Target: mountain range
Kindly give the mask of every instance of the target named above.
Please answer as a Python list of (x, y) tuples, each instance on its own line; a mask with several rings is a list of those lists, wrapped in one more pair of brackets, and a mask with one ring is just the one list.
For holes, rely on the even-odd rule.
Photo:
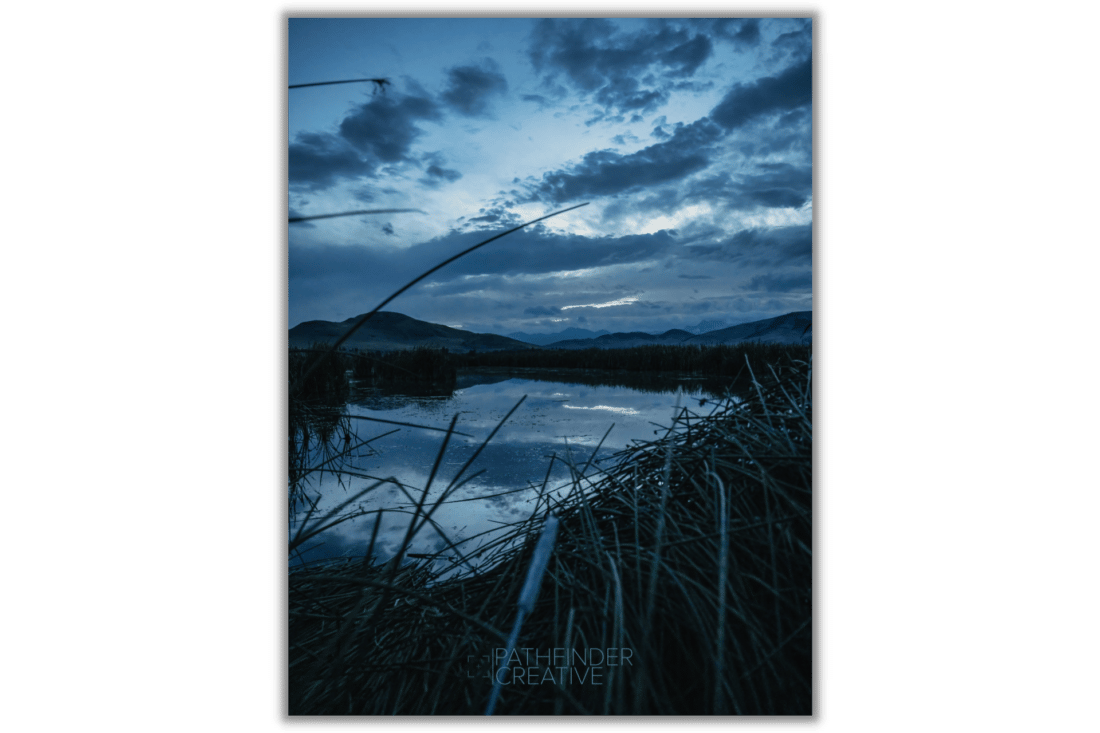
[[(603, 348), (627, 348), (646, 345), (696, 345), (733, 344), (752, 341), (766, 343), (810, 343), (812, 339), (812, 311), (793, 312), (773, 318), (719, 328), (701, 333), (691, 332), (708, 324), (725, 322), (705, 321), (692, 330), (674, 329), (658, 334), (639, 332), (617, 333), (595, 332), (574, 328), (555, 334), (536, 335), (517, 332), (510, 337), (493, 334), (481, 334), (422, 321), (398, 313), (382, 311), (377, 313), (343, 345), (347, 348), (357, 348), (365, 350), (393, 350), (421, 346), (444, 347), (454, 351), (492, 351), (537, 348), (570, 349)], [(357, 316), (338, 323), (323, 321), (307, 321), (289, 330), (290, 347), (306, 348), (317, 342), (332, 342), (340, 338), (361, 316)], [(520, 335), (540, 341), (565, 335), (565, 339), (540, 343), (513, 338)]]
[(594, 338), (611, 333), (606, 330), (593, 331), (576, 327), (571, 327), (558, 332), (547, 334), (531, 334), (523, 332), (513, 332), (508, 334), (509, 337), (529, 344), (546, 345), (558, 341)]
[(778, 317), (722, 328), (699, 334), (695, 334), (683, 329), (674, 329), (655, 335), (639, 332), (609, 334), (592, 339), (557, 341), (544, 348), (568, 349), (603, 348), (628, 348), (637, 346), (663, 344), (698, 345), (733, 344), (749, 342), (792, 344), (810, 343), (812, 339), (812, 311), (790, 312)]
[[(558, 341), (588, 339), (610, 334), (606, 329), (596, 331), (575, 327), (570, 327), (560, 331), (547, 334), (533, 334), (519, 331), (508, 333), (508, 337), (531, 344), (542, 345), (547, 345)], [(725, 320), (712, 320), (703, 321), (696, 325), (683, 329), (693, 335), (700, 334), (728, 327), (733, 324)], [(645, 332), (651, 335), (659, 335), (660, 332)]]
[[(492, 351), (534, 348), (530, 344), (495, 334), (480, 334), (422, 321), (394, 312), (380, 311), (373, 316), (342, 345), (346, 348), (358, 348), (364, 350), (393, 350), (425, 346), (446, 348), (452, 351)], [(289, 330), (289, 347), (306, 348), (317, 342), (335, 342), (363, 316), (359, 315), (338, 323), (326, 321), (306, 321)]]

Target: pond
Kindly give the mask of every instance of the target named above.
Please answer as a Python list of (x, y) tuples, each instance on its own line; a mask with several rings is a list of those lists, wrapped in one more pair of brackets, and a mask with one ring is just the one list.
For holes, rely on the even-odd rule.
[[(387, 560), (397, 552), (445, 441), (447, 427), (456, 414), (455, 432), (447, 443), (425, 501), (428, 507), (447, 494), (432, 517), (438, 528), (424, 527), (411, 541), (408, 553), (435, 556), (431, 561), (442, 569), (453, 555), (443, 534), (458, 548), (473, 568), (481, 561), (478, 551), (512, 524), (532, 516), (541, 493), (561, 497), (573, 488), (570, 465), (591, 475), (616, 460), (613, 455), (634, 443), (652, 441), (666, 434), (677, 405), (705, 414), (714, 395), (692, 381), (671, 382), (665, 392), (481, 373), (461, 375), (458, 389), (449, 397), (415, 397), (362, 392), (347, 408), (349, 435), (337, 437), (337, 447), (362, 445), (340, 462), (332, 463), (344, 472), (312, 472), (301, 486), (316, 505), (308, 524), (382, 480), (393, 478), (405, 488), (385, 482), (344, 508), (367, 513), (307, 540), (291, 558), (291, 564), (345, 556), (363, 556), (372, 543), (376, 560)], [(297, 532), (306, 511), (297, 511), (290, 524), (291, 537)], [(316, 466), (326, 458), (319, 452), (310, 455), (308, 464)], [(521, 404), (486, 444), (488, 438), (517, 403)], [(462, 484), (448, 494), (451, 484)]]

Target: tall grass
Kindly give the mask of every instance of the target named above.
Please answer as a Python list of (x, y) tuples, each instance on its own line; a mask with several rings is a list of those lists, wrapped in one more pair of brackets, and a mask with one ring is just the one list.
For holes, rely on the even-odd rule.
[(327, 343), (319, 342), (306, 349), (290, 349), (288, 353), (288, 373), (291, 381), (299, 383), (299, 388), (291, 403), (292, 407), (303, 403), (326, 404), (342, 406), (346, 401), (351, 389), (347, 373), (352, 364), (347, 355), (329, 349)]
[(812, 350), (806, 345), (748, 343), (729, 345), (651, 345), (613, 349), (590, 348), (577, 350), (547, 348), (461, 354), (454, 355), (457, 365), (465, 368), (488, 367), (503, 367), (593, 369), (651, 373), (666, 372), (686, 373), (719, 377), (729, 379), (742, 374), (748, 376), (746, 364), (755, 369), (763, 369), (769, 364), (778, 364), (793, 359), (806, 361)]
[[(558, 456), (570, 468), (570, 490), (563, 499), (544, 482), (532, 513), (470, 551), (470, 538), (455, 544), (432, 515), (475, 476), (474, 463), (511, 411), (430, 503), (432, 485), (443, 482), (444, 457), (456, 423), (447, 428), (425, 486), (417, 489), (392, 478), (367, 477), (370, 484), (322, 515), (308, 482), (321, 471), (349, 479), (357, 474), (345, 461), (371, 441), (353, 440), (349, 415), (325, 413), (321, 393), (341, 389), (349, 366), (339, 347), (378, 310), (431, 273), (488, 243), (560, 211), (489, 238), (419, 275), (358, 320), (339, 340), (303, 358), (290, 357), (290, 553), (364, 511), (354, 503), (383, 485), (393, 485), (409, 499), (408, 528), (395, 556), (380, 564), (373, 550), (386, 508), (378, 510), (368, 549), (362, 557), (289, 565), (289, 710), (292, 715), (480, 714), (488, 702), (499, 650), (507, 646), (509, 621), (524, 619), (515, 650), (536, 653), (521, 669), (540, 683), (501, 684), (497, 714), (807, 714), (811, 713), (811, 495), (812, 410), (810, 359), (778, 366), (758, 382), (764, 363), (746, 362), (753, 389), (743, 401), (727, 400), (705, 412), (681, 408), (662, 437), (619, 453), (612, 465), (597, 466), (591, 457)], [(557, 538), (537, 602), (529, 593), (519, 615), (516, 608), (540, 529), (551, 512), (559, 519)], [(422, 530), (438, 533), (447, 548), (437, 556), (406, 563), (410, 540)], [(618, 667), (594, 661), (592, 650), (617, 650)], [(566, 652), (559, 668), (554, 649)]]
[(419, 394), (423, 392), (434, 394), (448, 394), (455, 389), (457, 377), (457, 365), (446, 349), (419, 346), (415, 348), (383, 352), (367, 352), (355, 359), (354, 375), (357, 380), (376, 387), (403, 390), (407, 394)]
[(696, 386), (716, 397), (730, 389), (740, 391), (751, 387), (751, 369), (808, 360), (811, 351), (809, 346), (797, 345), (745, 343), (736, 345), (646, 346), (618, 349), (557, 350), (547, 349), (466, 353), (426, 346), (403, 350), (348, 353), (354, 376), (361, 385), (397, 391), (410, 395), (449, 395), (456, 387), (459, 370), (506, 370), (510, 374), (536, 380), (567, 381), (600, 386), (627, 386), (643, 391), (662, 392), (675, 391), (676, 379), (697, 379)]
[[(526, 618), (517, 648), (537, 651), (529, 674), (556, 677), (557, 663), (538, 658), (555, 650), (629, 649), (629, 664), (611, 667), (578, 657), (564, 659), (573, 679), (502, 686), (497, 714), (807, 714), (811, 713), (812, 483), (812, 382), (809, 361), (753, 374), (753, 389), (743, 402), (726, 401), (703, 412), (682, 407), (659, 439), (622, 451), (606, 469), (580, 457), (558, 457), (570, 466), (572, 491), (561, 501), (544, 491), (533, 514), (478, 550), (484, 560), (476, 569), (463, 563), (463, 546), (451, 544), (446, 554), (460, 560), (402, 563), (401, 556), (379, 565), (372, 556), (294, 567), (290, 572), (290, 713), (296, 715), (480, 714), (489, 699), (494, 650), (503, 649), (540, 528), (550, 511), (561, 521), (541, 593)], [(432, 511), (462, 482), (470, 460), (431, 507), (421, 495), (409, 528), (430, 526)]]

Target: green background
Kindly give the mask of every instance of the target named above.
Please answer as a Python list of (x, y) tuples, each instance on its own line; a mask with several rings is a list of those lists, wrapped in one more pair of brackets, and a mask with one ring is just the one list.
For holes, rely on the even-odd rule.
[[(115, 730), (271, 730), (267, 653), (267, 55), (272, 5), (269, 1), (152, 6), (142, 2), (65, 3), (8, 9), (0, 34), (4, 66), (4, 242), (0, 286), (5, 344), (3, 435), (4, 718), (16, 730), (61, 730), (101, 722)], [(1031, 4), (925, 2), (917, 6), (856, 0), (829, 2), (834, 78), (834, 669), (829, 730), (1035, 730), (1087, 722), (1095, 705), (1096, 604), (1095, 351), (1096, 195), (1095, 10), (1059, 2), (1037, 14)], [(283, 283), (274, 283), (275, 312), (282, 313)]]

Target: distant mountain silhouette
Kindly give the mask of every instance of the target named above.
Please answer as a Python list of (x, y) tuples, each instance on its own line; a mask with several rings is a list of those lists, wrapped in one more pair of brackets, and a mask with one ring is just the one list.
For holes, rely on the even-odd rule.
[(593, 331), (576, 327), (570, 327), (558, 332), (547, 334), (533, 334), (522, 332), (514, 332), (507, 334), (511, 338), (516, 339), (527, 343), (539, 345), (546, 345), (557, 341), (594, 338), (611, 333), (606, 330)]
[(685, 329), (693, 334), (697, 335), (725, 328), (734, 325), (727, 320), (716, 320), (712, 319), (703, 321), (695, 326)]
[(790, 313), (777, 317), (733, 326), (694, 336), (683, 343), (690, 344), (732, 344), (745, 342), (778, 343), (796, 344), (801, 343), (812, 343), (812, 310)]
[(561, 341), (549, 344), (546, 348), (561, 349), (576, 349), (599, 348), (607, 349), (630, 348), (637, 346), (660, 344), (664, 345), (681, 343), (693, 336), (690, 332), (680, 329), (673, 329), (660, 334), (651, 334), (643, 332), (614, 333), (601, 336), (596, 338)]
[(691, 345), (732, 344), (748, 342), (775, 343), (812, 343), (812, 311), (790, 313), (773, 318), (728, 327), (696, 335), (684, 329), (673, 329), (658, 335), (652, 335), (640, 332), (610, 334), (590, 339), (562, 341), (550, 344), (546, 348), (580, 349), (593, 348), (627, 348), (644, 345), (673, 344)]
[[(376, 314), (345, 343), (344, 347), (368, 350), (393, 350), (422, 346), (443, 347), (455, 351), (490, 351), (547, 348), (557, 349), (624, 348), (647, 345), (689, 345), (732, 344), (747, 342), (776, 343), (812, 343), (812, 311), (793, 312), (777, 317), (723, 328), (699, 334), (683, 329), (672, 329), (659, 334), (641, 332), (606, 333), (590, 338), (569, 338), (540, 345), (500, 335), (475, 333), (422, 321), (398, 313), (382, 311)], [(323, 321), (307, 321), (289, 330), (289, 346), (303, 348), (318, 342), (335, 342), (362, 316), (357, 316), (338, 323)], [(543, 338), (578, 332), (599, 333), (571, 327), (557, 334), (536, 335), (524, 334), (529, 337)]]
[[(365, 350), (392, 350), (428, 346), (456, 351), (486, 351), (509, 350), (534, 348), (530, 345), (501, 335), (475, 333), (418, 320), (399, 313), (382, 311), (375, 314), (347, 341), (343, 344), (343, 348), (357, 348)], [(317, 342), (335, 342), (362, 317), (356, 316), (339, 323), (324, 321), (307, 321), (289, 330), (289, 346), (305, 348)]]

